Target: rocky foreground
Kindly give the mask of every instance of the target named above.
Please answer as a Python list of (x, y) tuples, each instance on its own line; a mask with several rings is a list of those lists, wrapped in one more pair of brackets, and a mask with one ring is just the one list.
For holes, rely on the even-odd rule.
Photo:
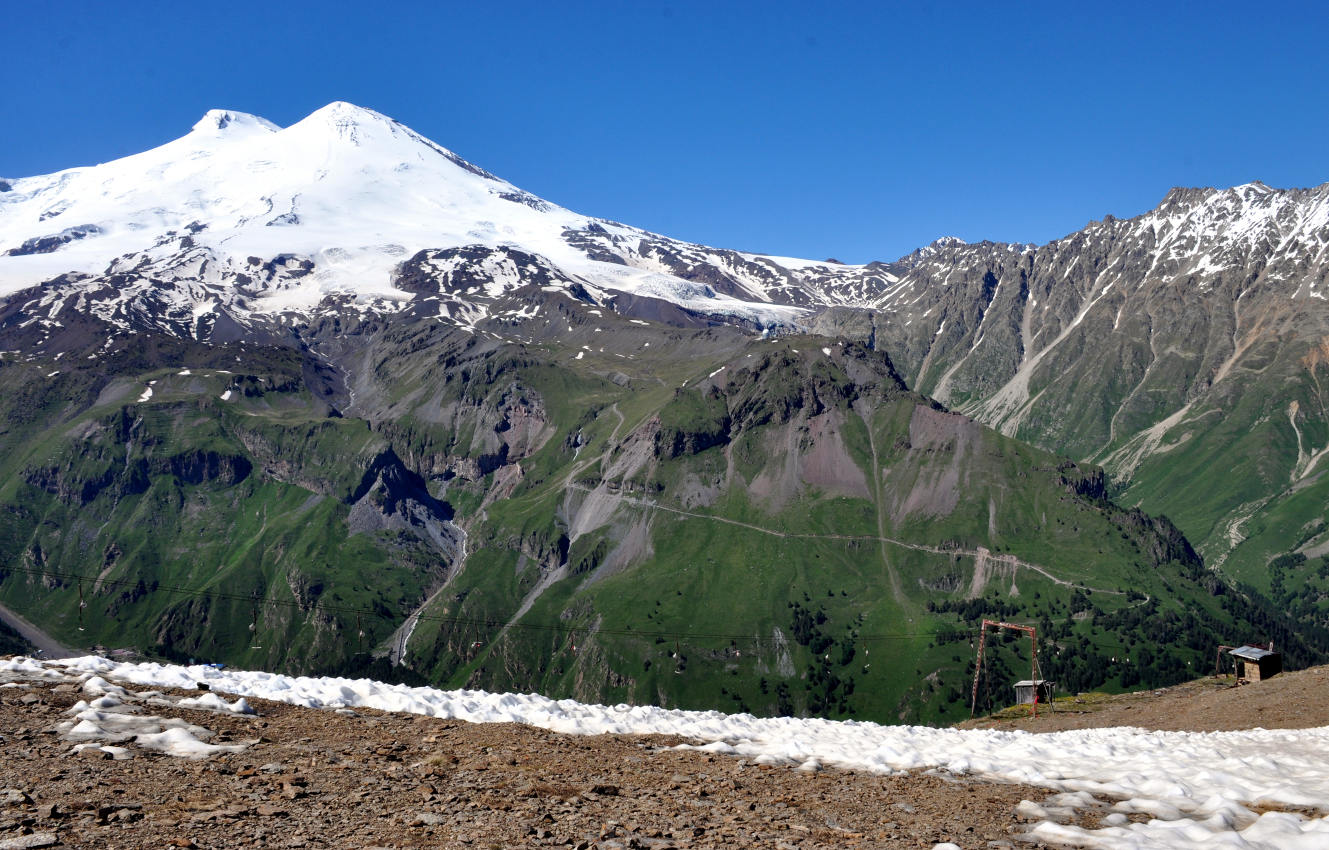
[(75, 682), (17, 681), (0, 689), (0, 848), (45, 847), (447, 847), (704, 848), (930, 847), (948, 841), (965, 848), (1021, 846), (1025, 824), (1015, 811), (1021, 800), (1042, 801), (1052, 793), (1044, 789), (925, 774), (884, 776), (827, 769), (812, 773), (672, 747), (680, 740), (621, 736), (567, 736), (514, 724), (477, 724), (364, 710), (338, 713), (251, 699), (252, 717), (183, 707), (169, 703), (201, 694), (167, 690), (122, 700), (133, 715), (183, 720), (202, 742), (237, 749), (195, 759), (144, 748), (129, 740), (101, 746), (70, 733), (71, 706), (96, 697)]
[[(0, 850), (37, 847), (374, 847), (775, 848), (1016, 847), (1032, 846), (1028, 820), (1046, 817), (1096, 828), (1108, 814), (1100, 808), (1065, 807), (1047, 789), (920, 772), (888, 776), (831, 769), (807, 771), (678, 747), (682, 739), (617, 735), (574, 736), (508, 723), (478, 724), (369, 710), (317, 710), (258, 699), (230, 702), (200, 686), (199, 690), (124, 688), (98, 677), (47, 679), (5, 672), (0, 686)], [(1329, 724), (1329, 668), (1316, 668), (1241, 687), (1229, 679), (1205, 679), (1165, 690), (1118, 696), (1082, 695), (1037, 718), (999, 716), (965, 724), (1039, 730), (1127, 725), (1158, 729), (1304, 728)]]

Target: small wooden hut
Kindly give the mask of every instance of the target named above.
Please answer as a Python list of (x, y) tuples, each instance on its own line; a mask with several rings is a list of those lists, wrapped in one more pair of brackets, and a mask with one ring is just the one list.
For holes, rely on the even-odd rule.
[(1254, 682), (1264, 680), (1282, 672), (1281, 654), (1260, 646), (1244, 645), (1228, 651), (1235, 661), (1237, 678)]

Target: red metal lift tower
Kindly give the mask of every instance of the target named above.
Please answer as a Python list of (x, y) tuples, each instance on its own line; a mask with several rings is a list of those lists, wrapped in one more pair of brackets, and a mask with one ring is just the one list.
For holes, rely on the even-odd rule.
[(981, 672), (984, 653), (986, 636), (988, 628), (1005, 629), (1020, 631), (1028, 634), (1031, 641), (1031, 679), (1034, 683), (1032, 710), (1033, 716), (1037, 717), (1037, 707), (1039, 695), (1036, 632), (1036, 628), (1031, 626), (984, 619), (981, 624), (976, 666), (971, 696), (971, 717), (973, 717), (976, 707), (978, 685)]

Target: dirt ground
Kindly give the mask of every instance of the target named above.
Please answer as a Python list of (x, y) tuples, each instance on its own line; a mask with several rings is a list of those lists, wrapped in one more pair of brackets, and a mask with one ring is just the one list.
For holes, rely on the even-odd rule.
[(1012, 846), (1012, 834), (1023, 830), (1013, 811), (1022, 799), (1044, 799), (1045, 790), (918, 775), (887, 777), (830, 770), (809, 774), (669, 747), (678, 741), (624, 736), (567, 736), (514, 724), (477, 724), (366, 711), (350, 716), (253, 699), (257, 718), (152, 706), (159, 716), (177, 716), (216, 732), (215, 742), (260, 740), (244, 751), (196, 761), (140, 750), (132, 760), (115, 760), (94, 751), (72, 755), (72, 745), (51, 731), (81, 694), (74, 686), (33, 685), (0, 691), (0, 790), (12, 802), (0, 808), (0, 840), (46, 835), (66, 847), (567, 847), (591, 848), (748, 847), (930, 847), (945, 840), (967, 847)]
[[(670, 747), (679, 741), (655, 737), (562, 735), (514, 724), (479, 724), (376, 712), (335, 713), (252, 699), (254, 717), (146, 704), (139, 711), (182, 719), (212, 731), (211, 743), (249, 743), (245, 750), (196, 761), (135, 748), (127, 761), (95, 748), (78, 753), (54, 728), (84, 694), (76, 683), (22, 681), (0, 693), (0, 848), (43, 847), (506, 848), (510, 847), (635, 848), (917, 848), (949, 841), (963, 848), (1029, 847), (1016, 807), (1022, 800), (1045, 801), (1052, 793), (1044, 789), (923, 773), (883, 776), (829, 769), (813, 773)], [(1003, 726), (1044, 730), (1127, 723), (1157, 729), (1218, 729), (1329, 724), (1329, 668), (1239, 687), (1207, 681), (1142, 695), (1086, 700), (1078, 708), (1031, 720), (998, 721)]]
[(1058, 699), (1050, 712), (1041, 707), (1037, 719), (1030, 717), (1028, 707), (1012, 708), (993, 718), (984, 718), (959, 724), (960, 728), (995, 728), (1047, 732), (1069, 729), (1126, 726), (1168, 731), (1222, 731), (1261, 728), (1311, 728), (1329, 725), (1329, 666), (1284, 673), (1262, 682), (1239, 683), (1231, 676), (1209, 677), (1169, 688), (1110, 696), (1097, 694)]

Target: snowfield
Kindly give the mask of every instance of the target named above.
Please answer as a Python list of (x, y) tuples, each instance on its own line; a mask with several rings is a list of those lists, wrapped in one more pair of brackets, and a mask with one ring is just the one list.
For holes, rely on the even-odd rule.
[[(882, 773), (928, 770), (1036, 785), (1063, 792), (1042, 805), (1027, 800), (1020, 812), (1039, 820), (1029, 830), (1036, 839), (1051, 843), (1100, 848), (1262, 848), (1294, 850), (1329, 846), (1329, 735), (1329, 728), (1206, 733), (1152, 732), (1126, 727), (1041, 733), (943, 729), (799, 718), (769, 718), (624, 705), (598, 706), (538, 696), (408, 687), (363, 680), (299, 677), (198, 666), (118, 663), (97, 656), (44, 662), (22, 657), (0, 662), (0, 672), (53, 678), (78, 677), (101, 693), (115, 694), (102, 680), (157, 687), (196, 688), (201, 682), (214, 691), (322, 709), (368, 708), (477, 722), (518, 722), (568, 734), (673, 734), (699, 742), (691, 746), (709, 752), (812, 771), (824, 766)], [(1057, 823), (1060, 814), (1088, 807), (1106, 814), (1104, 827), (1093, 831)], [(1310, 818), (1291, 810), (1308, 809), (1322, 813)], [(249, 709), (239, 701), (230, 710)]]

